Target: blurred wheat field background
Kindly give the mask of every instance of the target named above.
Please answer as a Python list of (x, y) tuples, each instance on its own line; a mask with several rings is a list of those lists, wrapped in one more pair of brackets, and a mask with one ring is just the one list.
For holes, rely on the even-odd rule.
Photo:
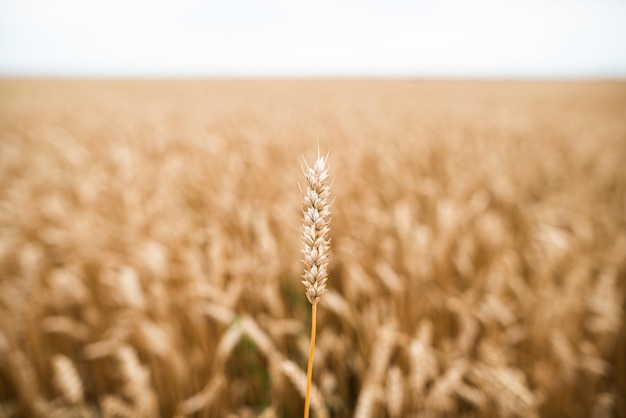
[(301, 417), (309, 338), (310, 307), (301, 284), (301, 156), (314, 161), (318, 147), (329, 154), (332, 188), (331, 261), (327, 292), (319, 304), (312, 401), (313, 417), (609, 417), (626, 415), (626, 283), (626, 82), (477, 82), (248, 80), (180, 81), (4, 81), (0, 81), (0, 416), (67, 417)]

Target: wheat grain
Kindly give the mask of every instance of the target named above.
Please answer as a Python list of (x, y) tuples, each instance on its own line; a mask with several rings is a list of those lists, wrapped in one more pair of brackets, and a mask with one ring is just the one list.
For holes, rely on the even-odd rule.
[(88, 294), (88, 290), (84, 284), (79, 278), (77, 273), (68, 269), (55, 269), (51, 274), (49, 279), (52, 290), (51, 298), (54, 304), (59, 310), (69, 305), (81, 305), (87, 300)]
[(433, 388), (429, 392), (426, 398), (426, 405), (434, 410), (442, 412), (454, 413), (456, 409), (456, 402), (453, 400), (462, 384), (462, 380), (468, 368), (467, 362), (460, 360), (453, 364), (446, 370), (442, 376), (435, 380)]
[(487, 398), (483, 392), (479, 389), (473, 386), (467, 384), (463, 382), (460, 382), (455, 389), (456, 394), (461, 398), (473, 405), (476, 409), (480, 410), (484, 410), (485, 406), (487, 402)]
[(151, 417), (157, 415), (157, 399), (150, 383), (150, 373), (148, 369), (141, 364), (135, 350), (131, 346), (123, 345), (116, 350), (116, 357), (120, 367), (120, 371), (125, 383), (122, 391), (133, 401), (134, 414), (141, 417)]
[(328, 268), (330, 252), (330, 240), (328, 236), (330, 219), (330, 203), (329, 199), (330, 187), (327, 183), (328, 178), (327, 157), (318, 157), (312, 168), (304, 161), (303, 171), (306, 179), (306, 189), (304, 199), (304, 223), (302, 228), (304, 247), (302, 251), (304, 257), (303, 261), (305, 266), (302, 282), (305, 286), (307, 298), (311, 304), (316, 304), (326, 289), (326, 282), (328, 278)]
[(19, 393), (21, 401), (29, 403), (27, 411), (35, 416), (44, 416), (48, 415), (50, 409), (48, 404), (42, 395), (38, 381), (36, 371), (29, 357), (23, 351), (13, 351), (8, 355), (9, 360), (10, 372), (15, 386), (15, 390)]
[(366, 380), (370, 380), (378, 386), (382, 384), (383, 379), (397, 342), (397, 333), (395, 324), (387, 324), (380, 327), (377, 331), (377, 339), (374, 344), (372, 353), (369, 359), (369, 368), (367, 373)]
[(550, 338), (551, 349), (553, 350), (558, 361), (561, 365), (562, 375), (566, 382), (571, 381), (574, 377), (579, 365), (578, 356), (565, 335), (560, 331), (555, 331)]
[(584, 340), (580, 345), (581, 358), (580, 363), (581, 368), (593, 374), (600, 375), (606, 375), (611, 368), (610, 364), (599, 356), (596, 346), (587, 340)]
[(410, 371), (409, 380), (409, 385), (415, 397), (415, 401), (419, 401), (424, 396), (426, 384), (435, 379), (439, 373), (439, 363), (432, 347), (432, 322), (424, 321), (419, 324), (418, 337), (413, 339), (410, 343), (409, 348)]
[(388, 263), (381, 261), (375, 265), (375, 271), (380, 278), (385, 287), (393, 294), (398, 294), (404, 290), (403, 281), (399, 276)]
[(151, 352), (162, 358), (167, 358), (168, 355), (172, 353), (173, 349), (172, 344), (172, 339), (166, 329), (151, 321), (147, 320), (143, 320), (137, 324), (139, 334), (142, 344), (142, 346), (146, 351)]
[(132, 418), (137, 416), (132, 406), (120, 398), (115, 396), (105, 395), (100, 401), (100, 405), (102, 412), (103, 418)]
[(84, 341), (88, 339), (90, 331), (89, 327), (69, 317), (63, 316), (51, 316), (45, 318), (42, 322), (42, 331), (50, 333), (57, 333), (67, 335), (79, 341)]
[(54, 372), (54, 383), (57, 389), (66, 401), (72, 404), (78, 404), (84, 400), (84, 391), (82, 382), (74, 365), (70, 359), (63, 355), (55, 355), (52, 359), (52, 364)]
[(375, 416), (376, 406), (379, 403), (380, 399), (381, 388), (374, 384), (366, 384), (360, 391), (359, 399), (355, 408), (354, 418), (370, 418)]
[(116, 323), (104, 333), (102, 340), (84, 346), (83, 351), (84, 354), (87, 359), (94, 359), (102, 357), (115, 355), (115, 352), (128, 337), (132, 331), (132, 322), (127, 318)]
[(203, 313), (215, 320), (223, 325), (228, 325), (235, 319), (236, 315), (229, 307), (220, 304), (214, 303), (206, 303), (203, 308)]
[(455, 346), (459, 353), (466, 355), (474, 347), (479, 331), (479, 324), (474, 315), (471, 303), (457, 298), (448, 298), (446, 305), (447, 305), (450, 310), (456, 313), (459, 321), (460, 330), (456, 339)]
[(340, 319), (348, 324), (353, 324), (354, 322), (353, 314), (349, 304), (344, 297), (337, 292), (330, 288), (325, 294), (325, 305), (329, 311), (334, 312)]
[(492, 367), (481, 365), (475, 365), (470, 370), (471, 374), (485, 386), (486, 391), (490, 394), (497, 403), (500, 413), (504, 415), (513, 414), (517, 414), (523, 416), (538, 416), (537, 401), (537, 396), (531, 392), (524, 381), (524, 374), (517, 370), (511, 368), (501, 367)]
[(373, 347), (373, 350), (369, 359), (369, 367), (366, 373), (364, 385), (357, 400), (355, 411), (355, 417), (370, 417), (374, 412), (374, 408), (380, 399), (386, 370), (396, 344), (397, 334), (394, 325), (380, 326), (377, 331), (378, 337)]
[(587, 304), (593, 315), (587, 322), (587, 327), (592, 331), (598, 334), (614, 334), (619, 328), (620, 320), (623, 316), (623, 309), (620, 308), (619, 294), (616, 290), (617, 284), (617, 272), (613, 269), (608, 269), (600, 273), (595, 286), (592, 292), (587, 299)]

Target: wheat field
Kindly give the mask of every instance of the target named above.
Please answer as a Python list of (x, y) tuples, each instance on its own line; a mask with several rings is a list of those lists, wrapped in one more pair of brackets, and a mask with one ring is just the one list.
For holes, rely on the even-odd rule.
[(313, 417), (626, 417), (626, 82), (508, 82), (324, 80), (104, 81), (2, 80), (0, 84), (0, 417), (302, 417), (311, 308), (301, 283), (302, 157), (313, 162), (319, 150), (328, 155), (332, 188), (331, 258), (326, 292), (319, 302), (311, 404)]

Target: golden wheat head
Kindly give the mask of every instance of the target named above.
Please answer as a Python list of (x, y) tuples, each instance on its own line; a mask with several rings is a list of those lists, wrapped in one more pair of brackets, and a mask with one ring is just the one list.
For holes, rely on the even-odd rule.
[(311, 304), (316, 304), (326, 289), (326, 283), (328, 276), (328, 269), (330, 249), (330, 239), (328, 235), (330, 228), (330, 204), (329, 199), (330, 187), (327, 183), (328, 179), (327, 157), (319, 157), (312, 168), (304, 160), (303, 171), (306, 181), (306, 190), (304, 196), (304, 211), (303, 236), (304, 248), (302, 252), (304, 256), (303, 261), (305, 265), (302, 282), (306, 290), (306, 295)]

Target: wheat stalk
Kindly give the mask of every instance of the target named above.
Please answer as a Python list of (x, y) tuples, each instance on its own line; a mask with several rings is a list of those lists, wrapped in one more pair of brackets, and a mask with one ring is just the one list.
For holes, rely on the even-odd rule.
[(317, 305), (321, 296), (326, 289), (326, 283), (328, 276), (328, 268), (330, 249), (330, 239), (328, 235), (330, 228), (330, 204), (329, 199), (330, 187), (327, 183), (328, 178), (327, 157), (320, 157), (318, 150), (318, 157), (313, 167), (309, 167), (305, 160), (302, 168), (306, 181), (306, 191), (304, 195), (304, 221), (302, 230), (303, 234), (304, 249), (302, 251), (304, 257), (303, 261), (305, 266), (302, 281), (306, 290), (306, 295), (312, 306), (311, 339), (307, 371), (307, 383), (306, 388), (304, 417), (308, 418), (309, 414), (310, 391), (312, 376), (312, 370), (315, 342)]

